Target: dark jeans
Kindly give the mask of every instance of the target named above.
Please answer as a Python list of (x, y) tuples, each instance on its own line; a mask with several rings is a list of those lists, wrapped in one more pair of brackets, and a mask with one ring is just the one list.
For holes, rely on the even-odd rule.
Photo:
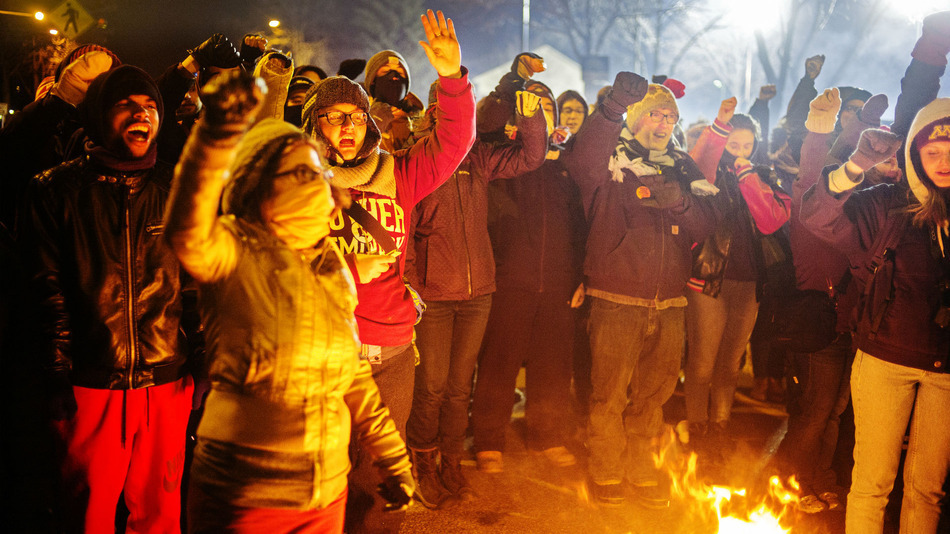
[(589, 473), (596, 484), (621, 483), (625, 476), (633, 483), (655, 482), (658, 476), (653, 463), (653, 440), (661, 432), (663, 425), (662, 407), (674, 392), (683, 353), (685, 336), (685, 313), (682, 307), (663, 309), (620, 304), (589, 296), (592, 301), (589, 322), (592, 359), (590, 413), (588, 440), (590, 454)]
[(778, 450), (778, 458), (803, 484), (816, 493), (833, 489), (836, 478), (831, 466), (838, 440), (839, 419), (849, 400), (850, 367), (853, 356), (850, 336), (842, 333), (831, 345), (816, 353), (791, 353), (790, 368), (793, 378), (789, 381), (790, 393), (788, 431)]
[(418, 449), (428, 449), (439, 447), (443, 454), (461, 454), (468, 424), (468, 413), (475, 369), (491, 306), (492, 294), (487, 294), (471, 300), (455, 301), (428, 301), (426, 311), (416, 329), (420, 361), (415, 371), (415, 384), (411, 411), (407, 427), (408, 446)]
[[(377, 486), (382, 482), (370, 454), (358, 446), (358, 440), (351, 436), (350, 451), (352, 467), (348, 477), (348, 495), (346, 505), (346, 532), (350, 534), (361, 533), (397, 533), (405, 517), (405, 512), (383, 512), (385, 501), (377, 493)], [(379, 390), (382, 402), (389, 408), (391, 416), (401, 436), (405, 439), (406, 431), (406, 424), (411, 408), (415, 359), (414, 352), (411, 346), (404, 351), (372, 367), (373, 377)]]
[(527, 444), (529, 448), (541, 450), (563, 445), (566, 423), (565, 410), (569, 410), (569, 397), (573, 352), (574, 316), (569, 304), (570, 292), (542, 293), (514, 290), (499, 290), (494, 295), (485, 336), (484, 348), (479, 362), (472, 412), (472, 423), (476, 451), (503, 451), (505, 444), (505, 432), (510, 421), (517, 375), (522, 364), (526, 364), (526, 402)]

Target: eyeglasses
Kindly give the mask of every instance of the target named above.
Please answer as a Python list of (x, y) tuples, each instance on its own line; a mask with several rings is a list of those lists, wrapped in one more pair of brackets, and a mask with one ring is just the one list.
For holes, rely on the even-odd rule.
[(678, 122), (679, 118), (678, 114), (674, 113), (670, 114), (666, 114), (659, 111), (652, 111), (649, 115), (650, 119), (655, 123), (659, 123), (664, 121), (669, 125), (674, 125)]
[(370, 116), (365, 112), (361, 111), (357, 111), (350, 113), (345, 113), (338, 111), (331, 111), (317, 116), (320, 117), (325, 118), (330, 125), (343, 125), (348, 117), (354, 126), (362, 126), (367, 124)]
[(298, 184), (304, 184), (309, 183), (319, 178), (329, 179), (329, 171), (323, 170), (315, 170), (309, 166), (304, 164), (301, 164), (288, 171), (281, 172), (274, 175), (275, 177), (290, 176)]
[(856, 105), (845, 105), (842, 110), (843, 112), (847, 112), (858, 113), (863, 107), (864, 106)]

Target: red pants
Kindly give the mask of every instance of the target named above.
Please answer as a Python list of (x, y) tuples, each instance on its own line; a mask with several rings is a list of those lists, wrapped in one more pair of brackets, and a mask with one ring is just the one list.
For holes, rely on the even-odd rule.
[(345, 489), (338, 498), (325, 508), (313, 510), (278, 509), (268, 508), (247, 508), (237, 507), (213, 498), (192, 483), (188, 489), (188, 534), (216, 534), (220, 533), (237, 534), (282, 534), (286, 533), (301, 534), (321, 534), (342, 533), (347, 492)]
[(193, 379), (189, 376), (173, 383), (136, 390), (110, 390), (73, 387), (78, 407), (76, 415), (68, 421), (55, 422), (65, 447), (65, 457), (61, 469), (66, 500), (67, 530), (113, 534), (118, 497), (124, 491), (125, 502), (130, 512), (126, 532), (180, 533), (180, 489), (185, 453), (186, 428), (192, 405)]

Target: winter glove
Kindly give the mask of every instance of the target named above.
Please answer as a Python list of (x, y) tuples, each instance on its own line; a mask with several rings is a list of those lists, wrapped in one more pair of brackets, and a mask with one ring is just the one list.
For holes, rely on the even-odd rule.
[(524, 91), (518, 91), (516, 94), (516, 110), (518, 114), (526, 118), (533, 117), (540, 108), (541, 100), (540, 96), (530, 92)]
[(866, 129), (861, 135), (856, 148), (850, 159), (853, 164), (865, 171), (886, 160), (895, 154), (902, 141), (901, 137), (888, 131), (877, 129)]
[(228, 38), (224, 34), (216, 33), (196, 47), (187, 51), (190, 56), (199, 64), (202, 69), (213, 67), (224, 69), (228, 69), (236, 67), (240, 64), (241, 58), (237, 50)]
[(676, 99), (679, 99), (685, 96), (685, 91), (686, 87), (684, 83), (679, 80), (671, 78), (666, 78), (661, 84), (668, 88), (673, 94)]
[(518, 75), (521, 79), (526, 80), (530, 79), (534, 74), (546, 71), (546, 66), (542, 57), (534, 53), (529, 52), (520, 54), (516, 57), (512, 64), (510, 71)]
[(886, 94), (876, 94), (869, 98), (864, 104), (858, 115), (858, 119), (863, 123), (869, 127), (876, 128), (880, 126), (880, 118), (887, 109), (889, 104)]
[(813, 80), (820, 74), (825, 59), (824, 55), (820, 54), (807, 58), (805, 64), (806, 76)]
[(92, 80), (99, 75), (109, 70), (112, 66), (112, 59), (106, 52), (95, 50), (84, 54), (65, 67), (62, 72), (59, 80), (49, 92), (75, 107), (81, 103)]
[(627, 110), (627, 107), (641, 101), (646, 96), (649, 86), (647, 80), (640, 76), (631, 72), (621, 71), (616, 75), (615, 80), (607, 95), (604, 99), (602, 106), (608, 119), (615, 120), (619, 120)]
[(637, 195), (643, 205), (665, 209), (674, 207), (681, 205), (683, 197), (682, 190), (675, 179), (671, 179), (667, 180), (663, 175), (658, 174), (638, 177), (643, 186), (637, 189)]
[(825, 89), (826, 90), (811, 101), (810, 108), (805, 124), (806, 128), (813, 133), (826, 134), (831, 133), (834, 129), (841, 104), (838, 88)]
[(289, 56), (277, 51), (269, 51), (259, 60), (254, 70), (254, 74), (262, 78), (268, 87), (268, 91), (263, 101), (262, 108), (260, 113), (259, 120), (266, 118), (275, 118), (283, 120), (283, 113), (289, 86), (293, 71), (293, 61)]
[(947, 56), (950, 52), (950, 10), (928, 15), (923, 21), (921, 38), (920, 36), (911, 55), (916, 59), (925, 63), (936, 66), (944, 66), (948, 64)]
[(888, 107), (887, 97), (883, 93), (871, 97), (866, 101), (862, 109), (857, 112), (857, 120), (848, 122), (837, 137), (828, 153), (825, 164), (840, 164), (847, 160), (855, 149), (862, 132), (870, 128), (878, 128), (880, 124), (880, 117)]
[(235, 144), (254, 121), (267, 91), (264, 81), (244, 71), (230, 71), (212, 79), (201, 91), (201, 99), (204, 104), (204, 114), (196, 126), (205, 140), (224, 144), (229, 140)]
[(758, 99), (764, 101), (769, 101), (776, 96), (777, 92), (776, 85), (771, 84), (761, 86)]
[(387, 502), (384, 506), (384, 511), (391, 512), (406, 510), (411, 502), (416, 486), (415, 481), (410, 471), (407, 470), (400, 473), (386, 476), (382, 484), (378, 485), (378, 492), (383, 498)]
[(268, 42), (266, 38), (258, 34), (247, 34), (243, 37), (240, 49), (240, 57), (242, 62), (252, 66), (263, 54), (266, 49)]

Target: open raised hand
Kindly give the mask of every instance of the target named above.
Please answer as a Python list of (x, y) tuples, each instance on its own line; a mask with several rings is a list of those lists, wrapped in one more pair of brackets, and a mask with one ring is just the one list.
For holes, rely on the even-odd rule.
[(441, 10), (435, 13), (430, 9), (421, 18), (427, 41), (418, 42), (423, 48), (431, 64), (440, 76), (454, 78), (461, 77), (460, 67), (461, 67), (460, 49), (453, 21), (445, 18)]

